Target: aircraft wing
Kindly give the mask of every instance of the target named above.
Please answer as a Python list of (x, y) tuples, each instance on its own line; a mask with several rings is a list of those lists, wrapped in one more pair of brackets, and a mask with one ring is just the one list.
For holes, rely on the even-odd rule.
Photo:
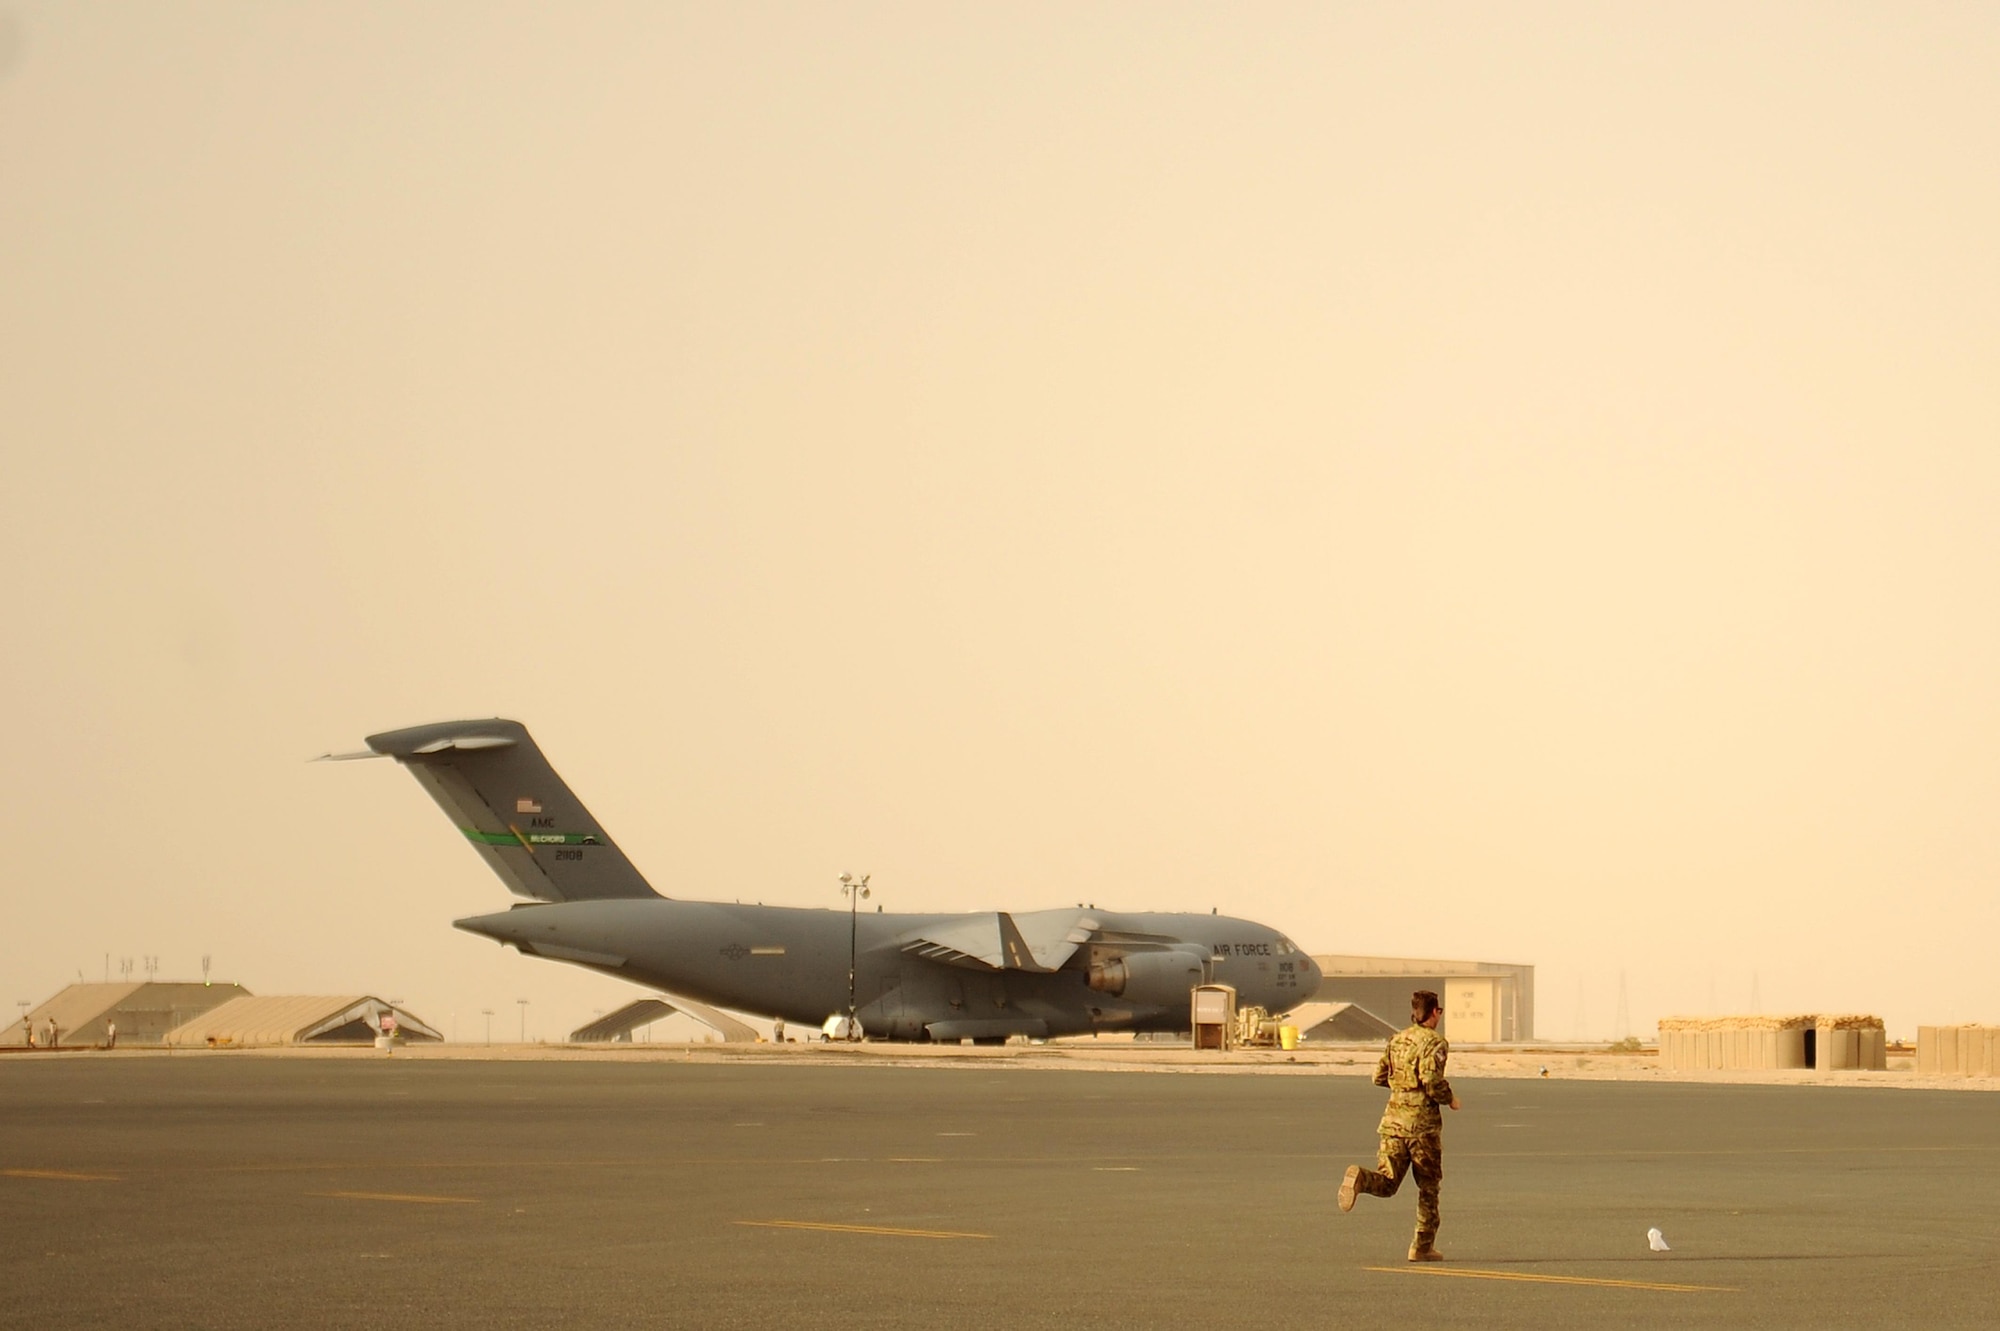
[(1058, 969), (1099, 928), (1099, 922), (1082, 910), (1052, 910), (1013, 915), (1004, 911), (953, 917), (912, 932), (901, 941), (902, 950), (927, 960), (974, 969), (1046, 972)]
[(1101, 928), (1100, 920), (1085, 910), (1059, 909), (1024, 913), (1011, 917), (1040, 969), (1053, 970), (1060, 968), (1082, 944), (1091, 940)]

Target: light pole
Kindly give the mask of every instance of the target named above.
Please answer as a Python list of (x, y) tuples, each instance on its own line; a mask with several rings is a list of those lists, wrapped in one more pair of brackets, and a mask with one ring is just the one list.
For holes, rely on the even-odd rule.
[(525, 997), (517, 999), (517, 1003), (520, 1007), (521, 1021), (521, 1043), (525, 1044), (526, 1040), (525, 1033), (525, 1015), (529, 1000)]
[(482, 1009), (481, 1012), (485, 1019), (485, 1044), (490, 1046), (491, 1042), (491, 1019), (494, 1014), (494, 1009)]
[(858, 923), (857, 914), (859, 900), (870, 897), (869, 880), (871, 875), (863, 874), (858, 879), (846, 872), (840, 876), (843, 895), (850, 901), (850, 965), (848, 973), (847, 1040), (858, 1041), (860, 1037), (857, 1019), (856, 987)]

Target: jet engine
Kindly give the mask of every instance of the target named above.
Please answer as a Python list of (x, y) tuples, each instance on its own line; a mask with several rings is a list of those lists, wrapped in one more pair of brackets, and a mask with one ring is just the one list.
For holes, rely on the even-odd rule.
[(1203, 982), (1205, 968), (1202, 956), (1194, 952), (1175, 949), (1132, 953), (1095, 962), (1089, 966), (1087, 982), (1091, 989), (1143, 1006), (1168, 1007), (1187, 1003), (1190, 989)]

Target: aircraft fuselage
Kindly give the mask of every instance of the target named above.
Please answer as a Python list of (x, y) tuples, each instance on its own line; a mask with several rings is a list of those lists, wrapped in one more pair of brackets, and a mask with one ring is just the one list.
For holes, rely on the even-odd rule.
[[(1055, 970), (1000, 969), (925, 959), (912, 951), (947, 924), (980, 917), (873, 913), (854, 915), (855, 1002), (861, 1027), (870, 1036), (894, 1039), (1070, 1035), (1106, 1031), (1185, 1031), (1189, 1021), (1187, 983), (1157, 983), (1151, 992), (1120, 970), (1136, 957), (1169, 953), (1192, 961), (1191, 979), (1235, 986), (1239, 1002), (1283, 1011), (1310, 997), (1320, 977), (1309, 956), (1267, 925), (1220, 915), (1091, 912), (1095, 935)], [(811, 1026), (847, 1010), (850, 918), (844, 911), (657, 899), (626, 899), (534, 904), (456, 921), (457, 927), (516, 946), (525, 953), (562, 960), (719, 1006)], [(1124, 977), (1123, 993), (1110, 991)]]
[(417, 779), (480, 857), (523, 902), (512, 909), (458, 920), (457, 926), (541, 957), (570, 962), (713, 1006), (814, 1025), (849, 1012), (851, 964), (854, 1011), (865, 1034), (889, 1039), (976, 1040), (1189, 1029), (1191, 989), (1208, 982), (1234, 985), (1240, 1003), (1282, 1012), (1311, 997), (1320, 977), (1308, 955), (1267, 925), (1217, 914), (1120, 913), (1086, 908), (956, 914), (887, 914), (676, 900), (660, 897), (553, 768), (520, 722), (494, 718), (424, 725), (368, 736), (368, 751), (328, 758), (392, 757)]

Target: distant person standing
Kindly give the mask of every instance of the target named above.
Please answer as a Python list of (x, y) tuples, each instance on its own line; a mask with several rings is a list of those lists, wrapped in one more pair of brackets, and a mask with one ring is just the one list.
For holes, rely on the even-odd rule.
[(115, 1021), (107, 1021), (106, 1044), (107, 1049), (115, 1049), (117, 1037), (117, 1027)]
[(1449, 1043), (1435, 1032), (1442, 1014), (1437, 993), (1423, 989), (1412, 994), (1412, 1024), (1391, 1038), (1378, 1065), (1374, 1084), (1390, 1089), (1388, 1105), (1378, 1128), (1381, 1141), (1378, 1165), (1374, 1171), (1355, 1164), (1346, 1170), (1337, 1201), (1342, 1212), (1352, 1211), (1357, 1193), (1386, 1197), (1395, 1195), (1406, 1172), (1414, 1172), (1418, 1189), (1417, 1226), (1407, 1259), (1412, 1262), (1444, 1260), (1433, 1244), (1440, 1224), (1439, 1194), (1442, 1178), (1441, 1105), (1456, 1111), (1461, 1107), (1445, 1076)]
[(22, 1019), (26, 1046), (31, 1049), (36, 1047), (36, 1040), (34, 1026), (31, 1018), (24, 1015)]

